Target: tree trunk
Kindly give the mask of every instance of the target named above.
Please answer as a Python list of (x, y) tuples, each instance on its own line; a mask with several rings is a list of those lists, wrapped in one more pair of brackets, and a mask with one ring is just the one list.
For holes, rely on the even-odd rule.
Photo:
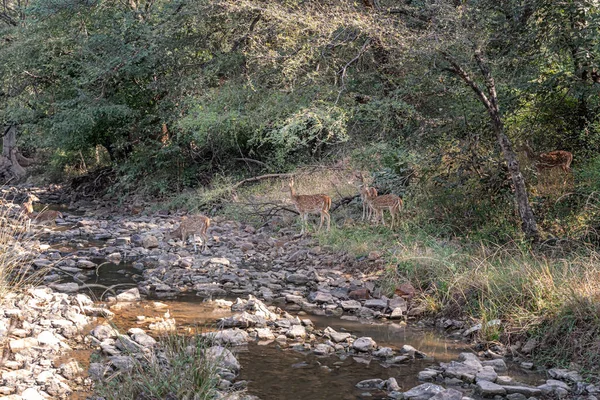
[(16, 144), (16, 136), (17, 130), (15, 125), (12, 124), (4, 127), (2, 139), (3, 146), (2, 150), (2, 154), (0, 157), (0, 174), (3, 175), (6, 180), (18, 180), (22, 178), (26, 175), (26, 171), (18, 162), (19, 153)]
[(509, 170), (515, 191), (515, 198), (522, 223), (522, 229), (527, 238), (535, 242), (540, 241), (539, 233), (535, 217), (529, 201), (526, 187), (523, 175), (521, 173), (519, 163), (513, 149), (512, 143), (505, 133), (503, 123), (500, 115), (497, 94), (494, 80), (484, 60), (480, 51), (476, 50), (474, 56), (485, 82), (487, 90), (487, 96), (479, 86), (463, 68), (448, 53), (442, 52), (441, 55), (453, 66), (449, 70), (461, 78), (475, 93), (480, 101), (486, 108), (490, 116), (493, 128)]

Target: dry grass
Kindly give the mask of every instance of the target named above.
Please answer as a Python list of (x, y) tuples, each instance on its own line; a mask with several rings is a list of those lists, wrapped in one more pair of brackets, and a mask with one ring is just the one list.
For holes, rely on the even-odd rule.
[(34, 255), (29, 249), (34, 236), (27, 232), (28, 220), (25, 216), (21, 214), (20, 209), (1, 199), (0, 202), (0, 239), (0, 303), (7, 295), (18, 293), (24, 289), (41, 281), (47, 270), (43, 268), (35, 270), (31, 267), (30, 262)]

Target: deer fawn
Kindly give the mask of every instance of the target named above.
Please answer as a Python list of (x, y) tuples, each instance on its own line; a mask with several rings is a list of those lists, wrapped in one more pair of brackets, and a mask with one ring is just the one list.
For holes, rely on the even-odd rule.
[(392, 220), (391, 225), (391, 229), (393, 229), (395, 220), (395, 216), (399, 214), (400, 209), (403, 205), (403, 200), (399, 196), (392, 194), (387, 194), (387, 195), (371, 197), (373, 196), (366, 195), (367, 202), (369, 206), (375, 213), (377, 220), (379, 215), (381, 215), (381, 221), (385, 227), (384, 210), (389, 210)]
[(197, 252), (197, 247), (195, 238), (196, 234), (200, 234), (203, 244), (202, 251), (205, 251), (207, 247), (207, 230), (210, 226), (210, 219), (203, 215), (195, 215), (187, 217), (183, 217), (178, 228), (165, 234), (165, 240), (167, 241), (173, 238), (181, 238), (183, 245), (184, 245), (191, 234), (194, 238), (194, 251)]
[(327, 195), (323, 194), (307, 195), (297, 195), (294, 188), (294, 181), (292, 177), (289, 182), (290, 194), (292, 202), (300, 215), (302, 220), (302, 224), (301, 235), (304, 234), (305, 227), (307, 224), (308, 214), (320, 214), (320, 224), (318, 230), (321, 230), (325, 217), (327, 220), (327, 230), (330, 231), (330, 217), (329, 210), (331, 206), (331, 198)]
[(546, 153), (535, 154), (529, 144), (525, 143), (523, 147), (528, 157), (529, 158), (535, 161), (536, 168), (539, 172), (545, 169), (551, 169), (559, 166), (564, 172), (570, 172), (570, 165), (573, 159), (573, 156), (571, 152), (561, 150), (553, 151)]

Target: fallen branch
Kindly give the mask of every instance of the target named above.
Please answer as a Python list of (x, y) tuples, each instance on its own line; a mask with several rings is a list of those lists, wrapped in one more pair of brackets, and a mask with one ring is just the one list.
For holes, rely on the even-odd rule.
[(289, 173), (283, 173), (281, 174), (268, 174), (254, 177), (245, 179), (237, 183), (232, 186), (232, 189), (236, 189), (240, 186), (246, 183), (260, 181), (265, 179), (276, 178), (288, 178), (293, 176), (293, 174)]
[(359, 197), (359, 195), (353, 195), (355, 196), (350, 196), (344, 197), (337, 201), (333, 203), (330, 212), (334, 212), (336, 210), (340, 207), (348, 204), (355, 199)]

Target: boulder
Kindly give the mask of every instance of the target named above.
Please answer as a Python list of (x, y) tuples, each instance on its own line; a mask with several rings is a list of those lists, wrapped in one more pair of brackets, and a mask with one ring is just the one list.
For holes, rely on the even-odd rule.
[(355, 340), (352, 345), (353, 348), (358, 351), (365, 352), (372, 350), (376, 348), (376, 343), (372, 338), (368, 337), (362, 337)]

